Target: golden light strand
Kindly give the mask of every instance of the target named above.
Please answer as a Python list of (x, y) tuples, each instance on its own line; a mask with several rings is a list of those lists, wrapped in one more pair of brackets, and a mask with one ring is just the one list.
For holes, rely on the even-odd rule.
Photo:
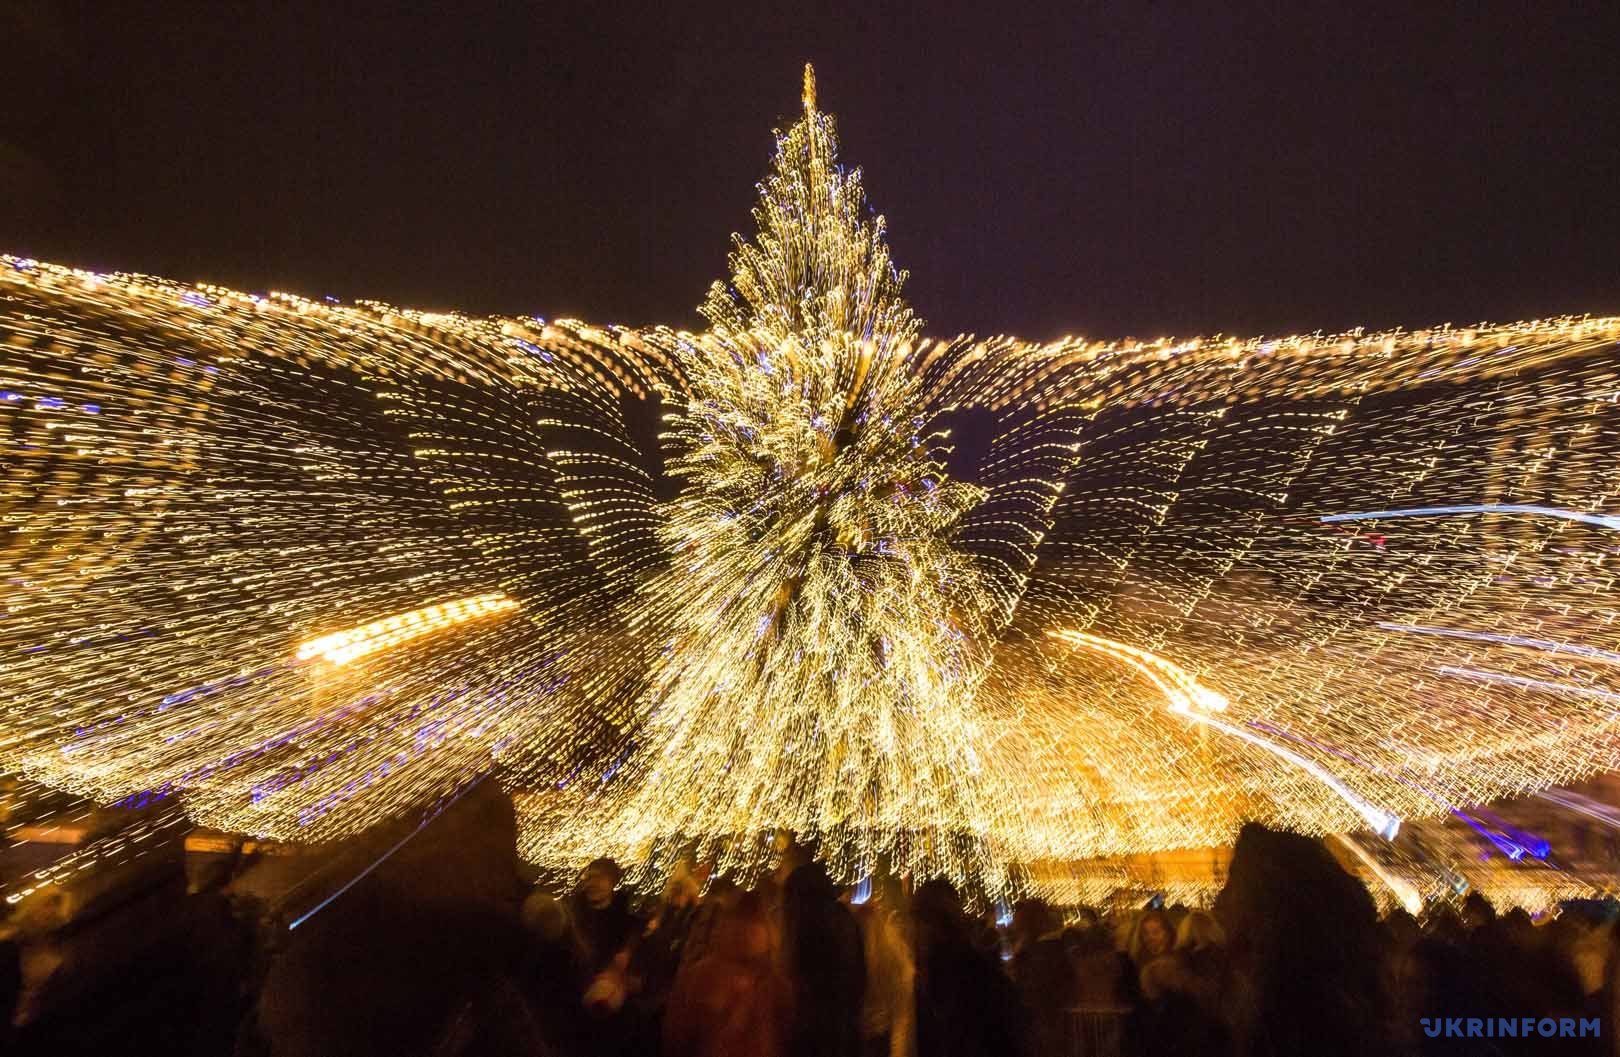
[[(702, 332), (525, 318), (481, 319), (89, 272), (0, 257), (0, 580), (1, 769), (105, 805), (175, 799), (194, 822), (284, 839), (330, 840), (429, 805), (491, 771), (518, 795), (524, 854), (557, 867), (612, 853), (650, 882), (689, 851), (746, 874), (762, 869), (779, 828), (799, 832), (842, 877), (883, 867), (1004, 889), (1054, 864), (1223, 845), (1247, 817), (1324, 835), (1413, 824), (1619, 766), (1620, 318), (1569, 318), (1415, 331), (1111, 342), (925, 337), (856, 171), (840, 167), (836, 135), (807, 70), (801, 115), (777, 140), (749, 239), (736, 238), (729, 276), (704, 298)], [(1427, 895), (1417, 866), (1379, 866)], [(1504, 892), (1540, 888), (1474, 872)]]

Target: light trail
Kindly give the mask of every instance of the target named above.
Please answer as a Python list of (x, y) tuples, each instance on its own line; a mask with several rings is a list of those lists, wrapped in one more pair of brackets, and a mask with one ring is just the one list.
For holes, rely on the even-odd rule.
[(1072, 629), (1050, 630), (1049, 635), (1075, 646), (1122, 661), (1148, 678), (1169, 700), (1172, 710), (1181, 713), (1225, 711), (1229, 703), (1225, 696), (1205, 686), (1179, 665), (1153, 653), (1124, 643)]
[(1389, 888), (1403, 908), (1409, 913), (1415, 916), (1423, 910), (1423, 898), (1417, 889), (1407, 881), (1391, 873), (1352, 838), (1343, 834), (1333, 834), (1334, 838), (1343, 846), (1347, 848), (1383, 883)]
[(1075, 646), (1123, 661), (1148, 678), (1165, 694), (1172, 712), (1235, 737), (1301, 769), (1331, 790), (1365, 820), (1371, 829), (1386, 839), (1393, 840), (1399, 830), (1400, 818), (1366, 802), (1337, 777), (1314, 761), (1243, 728), (1223, 721), (1207, 713), (1226, 709), (1227, 698), (1206, 687), (1179, 665), (1148, 651), (1072, 629), (1049, 631), (1051, 636)]
[(292, 931), (324, 909), (361, 882), (423, 830), (441, 814), (479, 784), (484, 776), (474, 779), (434, 810), (429, 813), (409, 832), (353, 877), (310, 909), (287, 924), (287, 930)]
[(1441, 516), (1467, 514), (1525, 514), (1587, 524), (1607, 529), (1620, 529), (1620, 515), (1605, 515), (1530, 504), (1477, 504), (1471, 505), (1438, 506), (1382, 510), (1321, 516), (1318, 520), (1329, 523), (1396, 518)]
[[(807, 78), (801, 114), (781, 133), (753, 217), (701, 307), (702, 330), (462, 315), (240, 291), (0, 257), (0, 701), (0, 768), (103, 806), (164, 799), (198, 825), (285, 841), (334, 841), (424, 809), (466, 776), (498, 768), (520, 803), (520, 853), (559, 870), (610, 854), (645, 888), (686, 851), (749, 878), (766, 869), (771, 849), (742, 835), (788, 829), (813, 838), (832, 874), (855, 881), (876, 861), (1006, 897), (1020, 866), (1225, 844), (1247, 818), (1322, 836), (1362, 821), (1377, 830), (1620, 768), (1609, 692), (1545, 679), (1548, 658), (1620, 659), (1614, 550), (1559, 539), (1575, 527), (1615, 528), (1620, 318), (1563, 317), (1477, 327), (1137, 340), (930, 337), (902, 294), (906, 278)], [(1470, 628), (1539, 628), (1556, 613), (1560, 631), (1501, 638), (1490, 672), (1436, 678)], [(1490, 517), (1378, 548), (1344, 546), (1360, 521), (1454, 515)], [(1219, 660), (1218, 690), (1160, 655)], [(1108, 658), (1111, 678), (1067, 659), (1073, 649)], [(1473, 505), (1414, 505), (1434, 495), (1479, 498)], [(1050, 634), (1106, 626), (1116, 639)]]
[(1387, 622), (1378, 622), (1379, 629), (1409, 633), (1497, 643), (1540, 650), (1552, 653), (1573, 655), (1609, 663), (1620, 664), (1620, 652), (1577, 644), (1566, 643), (1505, 633), (1495, 633)]
[(517, 608), (518, 603), (496, 592), (452, 601), (397, 614), (349, 629), (324, 635), (299, 644), (294, 654), (299, 661), (307, 661), (319, 658), (335, 665), (343, 665), (357, 659), (460, 624)]
[(1504, 673), (1445, 665), (1435, 669), (1439, 674), (1482, 682), (1509, 685), (1533, 690), (1591, 698), (1606, 701), (1620, 703), (1620, 692), (1585, 686), (1563, 683)]

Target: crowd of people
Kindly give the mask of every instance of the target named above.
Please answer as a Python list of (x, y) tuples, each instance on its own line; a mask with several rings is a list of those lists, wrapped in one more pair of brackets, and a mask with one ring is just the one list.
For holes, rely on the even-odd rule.
[[(949, 881), (876, 879), (857, 889), (838, 886), (813, 858), (791, 847), (776, 870), (749, 887), (686, 863), (657, 897), (638, 905), (610, 859), (591, 863), (570, 887), (504, 891), (499, 870), (456, 895), (424, 905), (415, 893), (435, 887), (416, 864), (409, 904), (378, 895), (324, 919), (324, 932), (275, 956), (269, 971), (241, 968), (246, 985), (232, 989), (224, 957), (165, 992), (183, 1004), (203, 981), (213, 989), (193, 1003), (213, 1021), (170, 1052), (258, 1057), (377, 1053), (454, 1057), (1175, 1057), (1268, 1057), (1611, 1052), (1618, 942), (1612, 904), (1573, 905), (1535, 922), (1520, 909), (1497, 915), (1484, 899), (1380, 916), (1367, 890), (1315, 840), (1249, 826), (1238, 839), (1224, 890), (1209, 910), (1155, 905), (1055, 909), (1034, 898), (1017, 903), (1006, 918), (971, 910)], [(1510, 1039), (1428, 1029), (1470, 1017), (1554, 1026)], [(492, 900), (512, 900), (510, 913), (473, 912), (479, 883)], [(195, 1018), (176, 1007), (151, 1021), (165, 1026)], [(49, 1053), (74, 1052), (57, 1033)], [(1579, 1038), (1557, 1028), (1584, 1024)]]
[[(968, 910), (950, 882), (931, 879), (908, 892), (895, 881), (840, 890), (818, 864), (791, 855), (753, 890), (682, 867), (644, 916), (632, 912), (613, 861), (594, 861), (563, 899), (538, 889), (525, 900), (522, 917), (532, 940), (528, 990), (534, 996), (536, 1052), (717, 1057), (985, 1057), (1386, 1055), (1390, 1054), (1609, 1053), (1615, 938), (1610, 906), (1572, 907), (1539, 923), (1520, 909), (1498, 916), (1482, 897), (1430, 907), (1420, 921), (1401, 909), (1379, 918), (1369, 893), (1314, 840), (1250, 827), (1240, 840), (1228, 884), (1211, 910), (1152, 906), (1102, 913), (1084, 906), (1060, 915), (1038, 899), (1019, 902), (1007, 922)], [(1466, 1031), (1468, 1018), (1529, 1021), (1523, 1036), (1501, 1039)], [(498, 1015), (489, 1001), (469, 1000), (460, 1012), (467, 1026)], [(1461, 1023), (1461, 1031), (1427, 1031), (1447, 1020)]]

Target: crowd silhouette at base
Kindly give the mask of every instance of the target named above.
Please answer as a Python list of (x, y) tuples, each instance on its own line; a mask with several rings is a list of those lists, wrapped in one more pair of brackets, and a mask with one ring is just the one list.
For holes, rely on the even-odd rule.
[[(372, 1054), (479, 1057), (1285, 1057), (1612, 1052), (1619, 939), (1612, 904), (1573, 905), (1539, 923), (1518, 909), (1499, 916), (1476, 895), (1461, 908), (1379, 917), (1367, 890), (1313, 840), (1250, 825), (1237, 840), (1226, 885), (1212, 909), (1070, 910), (1066, 922), (1038, 900), (1018, 903), (1007, 926), (968, 910), (950, 882), (929, 879), (908, 893), (897, 882), (877, 880), (859, 901), (795, 849), (753, 890), (681, 868), (659, 898), (634, 911), (616, 865), (603, 858), (586, 868), (570, 892), (522, 888), (475, 863), (406, 866), (399, 886), (385, 885), (268, 954), (230, 902), (216, 892), (185, 896), (185, 941), (127, 966), (124, 992), (86, 994), (39, 1015), (18, 962), (41, 956), (24, 932), (0, 949), (0, 982), (18, 1013), (0, 1050), (18, 1053), (164, 1052), (242, 1057), (329, 1057)], [(1595, 1020), (1597, 1037), (1467, 1038), (1425, 1034), (1425, 1017)]]

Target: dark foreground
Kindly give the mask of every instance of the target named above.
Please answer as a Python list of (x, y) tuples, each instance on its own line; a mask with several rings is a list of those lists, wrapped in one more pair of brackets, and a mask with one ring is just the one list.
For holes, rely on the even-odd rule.
[(58, 1055), (146, 1052), (251, 1057), (499, 1055), (503, 1057), (770, 1057), (1048, 1055), (1309, 1055), (1612, 1053), (1617, 966), (1615, 928), (1607, 906), (1573, 907), (1539, 925), (1519, 911), (1497, 917), (1482, 900), (1426, 912), (1422, 925), (1400, 911), (1380, 922), (1366, 891), (1314, 840), (1247, 828), (1214, 911), (1074, 911), (1067, 926), (1039, 902), (1019, 904), (1007, 929), (966, 911), (948, 883), (879, 884), (858, 904), (791, 849), (779, 871), (751, 891), (682, 872), (660, 899), (632, 909), (610, 863), (593, 864), (570, 892), (529, 884), (515, 858), (512, 810), (495, 790), (467, 797), (324, 909), (288, 928), (399, 836), (380, 832), (318, 870), (232, 854), (159, 857), (127, 874), (116, 898), (32, 900), (5, 923), (9, 939), (0, 946), (0, 1003), (14, 1011), (0, 1053)]

